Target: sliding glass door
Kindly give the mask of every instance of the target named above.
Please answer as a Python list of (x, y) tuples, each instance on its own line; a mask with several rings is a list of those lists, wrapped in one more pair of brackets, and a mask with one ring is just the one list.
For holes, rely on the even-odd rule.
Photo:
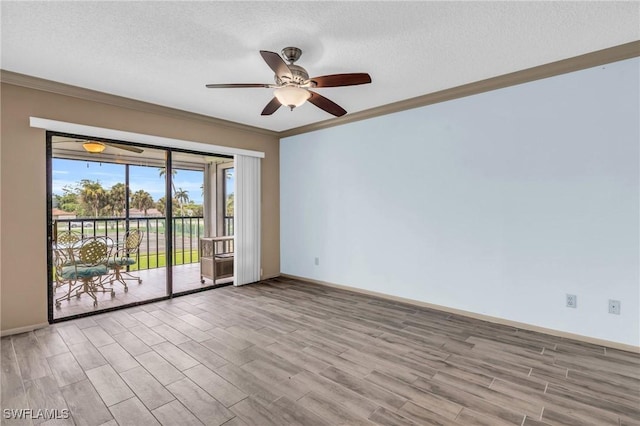
[[(94, 141), (90, 138), (48, 133), (49, 171), (49, 232), (48, 243), (50, 271), (49, 317), (51, 321), (70, 318), (171, 297), (176, 294), (200, 290), (233, 282), (233, 242), (226, 231), (216, 225), (220, 221), (228, 223), (228, 205), (220, 202), (216, 179), (219, 164), (229, 165), (229, 158), (126, 144), (114, 141)], [(214, 276), (201, 273), (201, 239), (228, 238), (221, 244), (217, 241), (212, 257), (219, 264)], [(224, 198), (232, 194), (227, 185), (222, 188)]]

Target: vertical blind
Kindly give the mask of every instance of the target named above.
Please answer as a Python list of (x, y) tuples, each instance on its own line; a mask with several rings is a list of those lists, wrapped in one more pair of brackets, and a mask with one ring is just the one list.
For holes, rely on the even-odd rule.
[(260, 281), (261, 263), (261, 185), (260, 158), (241, 155), (235, 155), (235, 189), (234, 212), (235, 216), (234, 223), (235, 246), (234, 267), (235, 275), (233, 283), (237, 286)]

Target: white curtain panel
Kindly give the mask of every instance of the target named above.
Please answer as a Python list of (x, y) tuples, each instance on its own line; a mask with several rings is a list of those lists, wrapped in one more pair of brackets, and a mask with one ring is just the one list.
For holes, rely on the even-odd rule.
[(234, 268), (234, 284), (238, 286), (260, 281), (261, 259), (261, 183), (260, 158), (235, 154), (235, 180), (234, 223), (235, 245)]

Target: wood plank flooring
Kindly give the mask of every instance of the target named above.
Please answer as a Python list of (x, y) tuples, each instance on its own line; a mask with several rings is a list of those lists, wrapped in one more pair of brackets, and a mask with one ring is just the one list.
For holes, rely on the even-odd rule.
[[(94, 307), (92, 298), (86, 295), (82, 295), (78, 298), (72, 296), (69, 300), (63, 299), (58, 309), (54, 305), (53, 312), (54, 319), (59, 319), (89, 312), (95, 312), (109, 308), (146, 301), (166, 296), (166, 270), (161, 268), (136, 271), (131, 274), (142, 278), (142, 284), (132, 280), (128, 281), (128, 292), (125, 292), (121, 283), (116, 282), (112, 285), (115, 290), (113, 299), (109, 293), (96, 293), (98, 305)], [(173, 266), (173, 291), (176, 293), (198, 289), (215, 285), (211, 280), (205, 279), (204, 285), (200, 280), (200, 263)], [(68, 291), (67, 284), (54, 289), (54, 300), (67, 295)], [(216, 279), (216, 286), (233, 282), (233, 278)]]
[(354, 293), (281, 278), (243, 287), (226, 287), (148, 305), (62, 323), (47, 328), (2, 339), (2, 410), (7, 409), (69, 409), (71, 418), (47, 423), (44, 417), (28, 420), (2, 419), (2, 424), (151, 425), (388, 425), (640, 425), (640, 355), (493, 324)]

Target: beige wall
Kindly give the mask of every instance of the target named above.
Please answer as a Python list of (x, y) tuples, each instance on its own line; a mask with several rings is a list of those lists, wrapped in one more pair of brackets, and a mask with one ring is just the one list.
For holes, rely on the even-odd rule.
[(47, 323), (46, 204), (45, 130), (28, 127), (30, 116), (100, 127), (266, 152), (262, 168), (262, 256), (263, 278), (279, 275), (279, 144), (277, 136), (249, 131), (196, 119), (140, 111), (3, 83), (1, 87), (0, 190), (0, 267), (1, 309), (0, 324), (2, 331)]

